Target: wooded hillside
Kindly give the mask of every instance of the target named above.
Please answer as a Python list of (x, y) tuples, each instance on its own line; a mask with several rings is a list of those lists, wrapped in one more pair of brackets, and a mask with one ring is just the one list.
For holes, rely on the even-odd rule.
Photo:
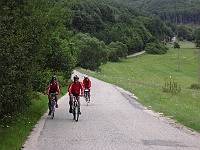
[(143, 9), (141, 10), (146, 10), (160, 17), (162, 20), (171, 22), (172, 23), (177, 25), (180, 24), (196, 24), (200, 25), (200, 1), (198, 0), (126, 0), (133, 3), (137, 6), (137, 7)]

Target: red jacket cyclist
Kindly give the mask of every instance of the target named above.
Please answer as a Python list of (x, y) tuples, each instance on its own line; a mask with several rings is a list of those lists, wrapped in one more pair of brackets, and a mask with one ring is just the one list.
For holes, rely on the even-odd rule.
[(49, 112), (49, 116), (51, 113), (51, 108), (50, 110), (51, 102), (51, 97), (50, 93), (56, 93), (56, 100), (55, 98), (56, 102), (56, 108), (58, 108), (57, 99), (58, 101), (57, 95), (60, 94), (60, 89), (58, 81), (56, 80), (56, 76), (52, 76), (52, 80), (48, 83), (48, 87), (46, 93), (47, 95), (48, 93), (49, 104), (48, 102)]
[(76, 75), (73, 77), (74, 81), (72, 81), (69, 85), (68, 89), (69, 95), (69, 103), (70, 107), (69, 112), (72, 113), (72, 112), (73, 96), (77, 96), (78, 103), (79, 113), (80, 114), (81, 114), (80, 109), (80, 95), (81, 95), (85, 94), (83, 92), (83, 86), (82, 82), (79, 81), (79, 77)]
[[(83, 82), (84, 87), (86, 90), (87, 88), (89, 92), (88, 97), (89, 95), (89, 102), (90, 100), (90, 91), (91, 85), (91, 81), (88, 76), (85, 76)], [(85, 93), (84, 94), (85, 96)]]

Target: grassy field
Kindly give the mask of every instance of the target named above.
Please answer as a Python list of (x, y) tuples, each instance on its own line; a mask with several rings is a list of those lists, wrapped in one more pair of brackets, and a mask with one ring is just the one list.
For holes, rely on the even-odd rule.
[[(33, 105), (30, 107), (25, 109), (22, 113), (12, 117), (16, 120), (13, 124), (6, 127), (0, 126), (0, 150), (17, 150), (21, 149), (22, 146), (30, 133), (30, 132), (41, 117), (47, 110), (48, 108), (48, 104), (47, 106), (48, 100), (47, 95), (42, 94), (41, 93), (40, 98), (41, 99), (33, 100)], [(67, 92), (67, 87), (61, 89), (61, 95), (58, 96), (60, 97)]]
[[(198, 51), (193, 43), (187, 42), (180, 42), (179, 56), (178, 53), (178, 49), (174, 49), (172, 45), (168, 45), (169, 49), (168, 53), (164, 55), (154, 55), (144, 54), (135, 57), (124, 59), (120, 62), (114, 63), (109, 62), (101, 67), (99, 72), (93, 72), (78, 68), (77, 70), (81, 72), (118, 86), (134, 94), (142, 104), (146, 106), (146, 107), (155, 111), (164, 113), (164, 115), (169, 116), (186, 126), (199, 132), (200, 132), (200, 91), (197, 89), (192, 89), (189, 87), (193, 84), (198, 84)], [(166, 89), (166, 83), (177, 83), (178, 90), (180, 87), (181, 91), (176, 93), (176, 90), (171, 90), (171, 92), (164, 92), (163, 88)]]

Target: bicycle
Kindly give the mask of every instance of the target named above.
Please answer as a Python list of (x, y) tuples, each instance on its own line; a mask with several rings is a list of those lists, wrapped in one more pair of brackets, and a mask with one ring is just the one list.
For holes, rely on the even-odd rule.
[(79, 117), (79, 111), (78, 106), (78, 102), (77, 97), (79, 96), (73, 96), (73, 103), (72, 107), (73, 119), (76, 121), (78, 121)]
[(53, 119), (55, 114), (56, 104), (56, 99), (55, 101), (56, 97), (56, 95), (55, 97), (56, 93), (51, 93), (50, 92), (51, 98), (52, 96), (50, 109), (51, 113), (51, 119)]
[(87, 105), (88, 106), (90, 102), (89, 95), (89, 89), (87, 88), (85, 88), (84, 93), (85, 98)]

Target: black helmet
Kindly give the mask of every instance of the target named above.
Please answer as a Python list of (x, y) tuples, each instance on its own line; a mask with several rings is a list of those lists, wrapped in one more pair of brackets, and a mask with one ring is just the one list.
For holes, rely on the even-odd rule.
[(56, 80), (56, 76), (54, 76), (56, 75), (52, 76), (52, 81), (55, 80)]
[(74, 77), (74, 80), (78, 79), (79, 81), (79, 78), (76, 74)]

